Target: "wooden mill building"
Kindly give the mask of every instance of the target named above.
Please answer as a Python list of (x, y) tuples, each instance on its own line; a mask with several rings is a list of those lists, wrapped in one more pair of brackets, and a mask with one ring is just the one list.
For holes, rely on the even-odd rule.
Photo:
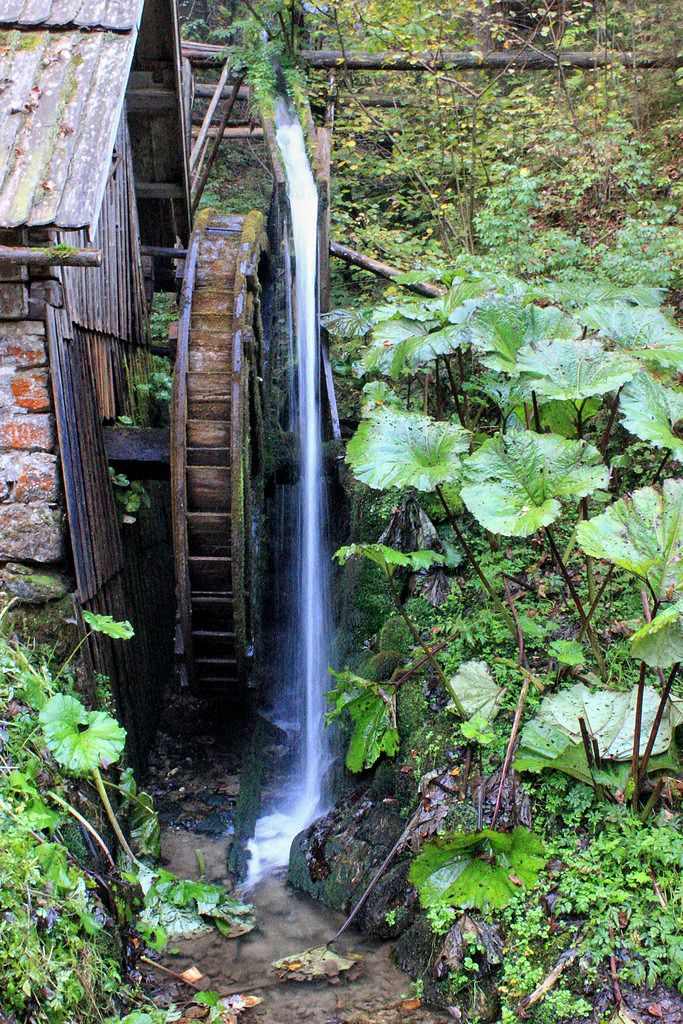
[[(141, 509), (134, 523), (124, 524), (110, 478), (111, 446), (120, 448), (119, 419), (146, 426), (149, 414), (144, 388), (152, 368), (148, 316), (153, 288), (175, 289), (175, 261), (153, 256), (158, 248), (187, 247), (191, 226), (187, 167), (190, 79), (181, 61), (175, 0), (0, 0), (0, 591), (23, 613), (66, 607), (75, 593), (71, 615), (87, 608), (133, 622), (137, 635), (128, 644), (93, 635), (87, 649), (95, 670), (110, 678), (123, 722), (151, 722), (145, 703), (168, 666), (173, 638), (173, 587), (168, 522), (168, 482), (151, 481), (151, 507)], [(145, 754), (144, 723), (133, 754)]]

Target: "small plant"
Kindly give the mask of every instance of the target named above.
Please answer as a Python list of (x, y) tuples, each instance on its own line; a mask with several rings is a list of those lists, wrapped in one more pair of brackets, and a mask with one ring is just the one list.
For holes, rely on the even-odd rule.
[(141, 508), (151, 508), (151, 502), (148, 494), (143, 484), (138, 481), (131, 481), (124, 473), (117, 473), (111, 466), (109, 472), (114, 491), (114, 495), (123, 524), (132, 525), (137, 521), (137, 514)]

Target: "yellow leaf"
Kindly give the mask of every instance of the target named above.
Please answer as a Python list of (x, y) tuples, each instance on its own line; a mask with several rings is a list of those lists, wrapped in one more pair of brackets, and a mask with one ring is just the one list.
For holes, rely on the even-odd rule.
[(205, 976), (198, 970), (196, 966), (192, 966), (180, 974), (180, 977), (186, 982), (190, 984), (194, 984), (202, 979)]

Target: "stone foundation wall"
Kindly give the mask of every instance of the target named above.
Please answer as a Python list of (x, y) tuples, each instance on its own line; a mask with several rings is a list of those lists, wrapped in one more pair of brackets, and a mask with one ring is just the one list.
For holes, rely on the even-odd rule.
[(63, 598), (73, 587), (65, 571), (67, 547), (66, 523), (58, 457), (58, 448), (50, 385), (45, 325), (40, 316), (42, 304), (36, 304), (25, 268), (0, 263), (0, 601), (3, 605), (15, 597), (23, 604), (38, 605)]

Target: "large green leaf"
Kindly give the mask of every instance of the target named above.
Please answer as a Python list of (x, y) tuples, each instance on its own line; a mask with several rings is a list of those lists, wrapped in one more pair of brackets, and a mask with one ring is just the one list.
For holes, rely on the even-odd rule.
[(623, 425), (637, 437), (658, 447), (669, 449), (677, 460), (683, 459), (683, 439), (674, 433), (674, 429), (683, 418), (683, 393), (670, 390), (646, 373), (642, 373), (623, 389), (620, 398), (620, 408)]
[(395, 696), (384, 693), (377, 683), (357, 676), (347, 670), (336, 674), (337, 686), (326, 694), (326, 699), (333, 706), (326, 719), (330, 722), (341, 716), (348, 715), (351, 723), (351, 733), (346, 761), (347, 768), (354, 773), (371, 767), (383, 753), (391, 757), (398, 751), (399, 739), (396, 725)]
[(352, 557), (362, 557), (372, 562), (380, 568), (388, 575), (392, 575), (395, 569), (399, 567), (409, 568), (413, 572), (428, 569), (435, 564), (444, 564), (445, 556), (432, 550), (425, 550), (406, 553), (379, 543), (362, 543), (341, 547), (334, 556), (342, 566)]
[(683, 661), (683, 598), (675, 604), (660, 611), (649, 623), (645, 623), (630, 639), (634, 655), (652, 667), (669, 668)]
[(578, 401), (617, 390), (627, 381), (632, 379), (638, 371), (638, 363), (625, 353), (606, 351), (600, 341), (589, 339), (545, 339), (525, 346), (520, 350), (517, 361), (517, 370), (523, 372), (536, 392), (551, 399)]
[(436, 485), (457, 482), (462, 468), (461, 456), (469, 449), (470, 434), (459, 425), (434, 420), (422, 414), (405, 412), (382, 406), (362, 422), (347, 448), (346, 460), (351, 466), (357, 479), (373, 488), (410, 487), (430, 492)]
[[(582, 740), (579, 719), (583, 718), (589, 732), (596, 740), (601, 760), (630, 763), (633, 753), (635, 712), (638, 688), (634, 686), (628, 693), (604, 690), (592, 691), (581, 682), (568, 689), (543, 698), (535, 716), (523, 729), (517, 755), (514, 763), (517, 770), (541, 771), (548, 768), (554, 768), (590, 784), (592, 779)], [(659, 694), (650, 686), (645, 686), (639, 754), (644, 752), (660, 700)], [(668, 750), (672, 743), (674, 728), (667, 708), (658, 733), (652, 753), (658, 755)]]
[(522, 431), (516, 434), (500, 435), (487, 441), (465, 464), (465, 483), (461, 491), (462, 500), (478, 521), (489, 531), (509, 536), (528, 536), (557, 519), (561, 511), (560, 498), (577, 500), (607, 484), (609, 475), (596, 448), (581, 441), (568, 440), (555, 435), (540, 435), (530, 431)]
[(371, 315), (361, 309), (337, 309), (321, 315), (321, 321), (330, 333), (337, 337), (351, 340), (366, 337), (372, 329), (374, 322)]
[(193, 938), (209, 930), (213, 924), (226, 937), (238, 937), (252, 930), (255, 922), (253, 908), (235, 899), (220, 885), (181, 879), (166, 870), (160, 869), (153, 871), (140, 865), (135, 873), (144, 893), (144, 908), (139, 921), (150, 932), (163, 936), (162, 946), (168, 939)]
[(369, 344), (361, 356), (361, 365), (366, 372), (374, 372), (396, 377), (420, 361), (412, 352), (420, 341), (426, 339), (430, 332), (438, 327), (438, 322), (423, 311), (408, 315), (401, 312), (375, 323), (369, 337)]
[(98, 632), (106, 635), (114, 639), (123, 639), (128, 640), (134, 636), (134, 630), (130, 622), (126, 621), (115, 621), (111, 615), (99, 614), (84, 610), (82, 613), (84, 621), (94, 632)]
[(581, 328), (569, 315), (554, 307), (543, 308), (533, 305), (524, 305), (521, 301), (508, 299), (496, 303), (488, 304), (479, 309), (470, 322), (472, 344), (479, 351), (482, 362), (492, 369), (515, 374), (518, 351), (524, 346), (544, 339), (577, 338), (581, 337)]
[(48, 748), (58, 762), (71, 771), (80, 773), (107, 766), (117, 761), (124, 749), (126, 733), (110, 715), (97, 711), (89, 711), (74, 697), (57, 693), (49, 699), (40, 713), (40, 720)]
[(426, 907), (448, 907), (477, 908), (483, 911), (503, 908), (525, 886), (533, 886), (545, 863), (545, 852), (541, 840), (523, 826), (517, 826), (509, 833), (502, 833), (487, 829), (474, 833), (456, 833), (436, 840), (426, 845), (413, 862), (410, 871), (410, 881), (418, 889), (422, 905)]
[(448, 682), (449, 692), (456, 697), (462, 706), (468, 719), (478, 716), (487, 721), (492, 721), (498, 713), (506, 691), (498, 686), (485, 661), (471, 660), (461, 664), (457, 672)]
[(645, 487), (621, 498), (600, 515), (578, 524), (577, 535), (579, 543), (585, 552), (591, 556), (612, 562), (649, 584), (658, 601), (670, 599), (675, 596), (683, 596), (683, 480), (665, 480), (662, 488)]
[(653, 307), (660, 307), (666, 296), (666, 290), (640, 285), (624, 287), (608, 281), (581, 280), (574, 282), (553, 282), (532, 288), (536, 297), (548, 299), (563, 306), (569, 306), (578, 308), (621, 301), (630, 305)]
[(661, 310), (640, 306), (636, 307), (620, 302), (598, 304), (576, 313), (576, 317), (585, 325), (595, 330), (603, 337), (610, 340), (619, 348), (647, 361), (655, 362), (662, 366), (683, 369), (683, 330), (667, 318)]

